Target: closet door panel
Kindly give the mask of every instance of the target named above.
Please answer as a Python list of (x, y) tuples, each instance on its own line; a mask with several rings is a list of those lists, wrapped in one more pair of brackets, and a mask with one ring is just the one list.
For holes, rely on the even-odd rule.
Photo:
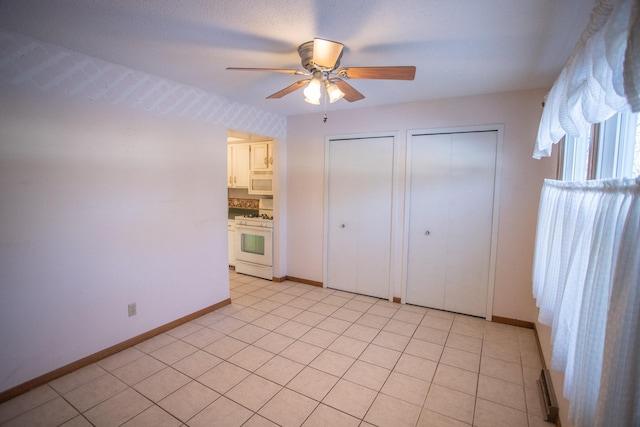
[(414, 135), (410, 142), (409, 177), (408, 190), (409, 212), (406, 277), (406, 302), (451, 311), (479, 316), (486, 316), (491, 246), (496, 158), (497, 132), (472, 132), (430, 135)]
[(328, 276), (326, 280), (330, 287), (356, 293), (357, 279), (357, 272), (356, 267), (358, 246), (357, 241), (358, 233), (356, 221), (359, 214), (357, 201), (354, 197), (358, 190), (357, 182), (353, 180), (353, 169), (357, 164), (353, 160), (359, 157), (360, 150), (357, 144), (340, 144), (332, 142), (329, 153), (329, 161), (330, 167), (328, 185), (328, 201), (329, 205), (327, 242), (328, 248), (327, 252)]
[(452, 135), (450, 180), (453, 188), (449, 208), (449, 218), (450, 230), (447, 248), (447, 254), (444, 309), (452, 311), (485, 317), (488, 286), (491, 246), (495, 174), (496, 132), (458, 133)]
[(391, 216), (393, 153), (393, 138), (371, 138), (361, 142), (361, 159), (366, 160), (362, 162), (358, 176), (360, 190), (359, 195), (360, 205), (358, 221), (358, 293), (385, 298), (389, 296), (389, 278), (391, 242)]
[(411, 303), (440, 309), (444, 308), (444, 290), (446, 254), (441, 250), (447, 246), (448, 224), (447, 219), (450, 194), (449, 189), (449, 165), (451, 153), (450, 147), (451, 135), (420, 135), (413, 138), (410, 161), (411, 173), (409, 185), (410, 205), (407, 274), (407, 286), (406, 301)]
[(384, 298), (389, 297), (389, 284), (392, 186), (393, 178), (393, 138), (366, 138), (329, 141), (329, 150), (327, 228), (327, 287)]

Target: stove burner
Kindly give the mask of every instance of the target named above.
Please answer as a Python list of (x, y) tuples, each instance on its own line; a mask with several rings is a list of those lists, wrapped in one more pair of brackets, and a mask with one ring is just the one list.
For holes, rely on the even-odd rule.
[(273, 220), (273, 216), (270, 216), (266, 214), (245, 214), (247, 215), (243, 215), (243, 217), (248, 218), (258, 218), (262, 219)]

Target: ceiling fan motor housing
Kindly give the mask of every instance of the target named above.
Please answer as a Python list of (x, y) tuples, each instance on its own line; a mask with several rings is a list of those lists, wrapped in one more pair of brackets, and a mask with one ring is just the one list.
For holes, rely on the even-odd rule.
[(301, 59), (301, 63), (304, 68), (313, 74), (316, 71), (330, 71), (338, 67), (342, 53), (332, 68), (322, 67), (317, 64), (313, 61), (314, 53), (314, 41), (309, 41), (300, 45), (298, 48), (299, 55)]

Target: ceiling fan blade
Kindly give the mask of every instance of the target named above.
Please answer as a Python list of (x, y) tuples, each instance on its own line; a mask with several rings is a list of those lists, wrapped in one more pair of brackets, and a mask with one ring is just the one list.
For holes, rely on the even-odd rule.
[(329, 80), (331, 83), (335, 83), (341, 91), (345, 94), (344, 99), (350, 102), (354, 102), (365, 98), (366, 97), (359, 92), (344, 80), (337, 78), (333, 78)]
[(384, 66), (380, 67), (347, 67), (338, 69), (336, 73), (342, 77), (356, 79), (379, 79), (402, 80), (413, 80), (415, 76), (416, 68), (415, 66)]
[(311, 79), (304, 79), (298, 81), (287, 87), (267, 97), (267, 99), (274, 99), (281, 98), (288, 94), (297, 90), (307, 85)]
[(289, 69), (264, 68), (253, 68), (231, 67), (227, 67), (226, 70), (241, 71), (253, 71), (272, 72), (288, 74), (293, 75), (308, 75), (309, 73), (303, 70)]
[(327, 70), (331, 70), (338, 66), (343, 50), (343, 44), (336, 42), (319, 38), (314, 38), (313, 43), (313, 63), (317, 66)]

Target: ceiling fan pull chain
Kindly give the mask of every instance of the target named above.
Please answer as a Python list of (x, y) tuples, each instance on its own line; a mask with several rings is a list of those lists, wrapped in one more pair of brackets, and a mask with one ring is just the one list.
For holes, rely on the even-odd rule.
[(327, 94), (323, 97), (324, 99), (324, 112), (323, 123), (326, 123), (327, 121), (327, 113), (326, 106), (328, 94)]

